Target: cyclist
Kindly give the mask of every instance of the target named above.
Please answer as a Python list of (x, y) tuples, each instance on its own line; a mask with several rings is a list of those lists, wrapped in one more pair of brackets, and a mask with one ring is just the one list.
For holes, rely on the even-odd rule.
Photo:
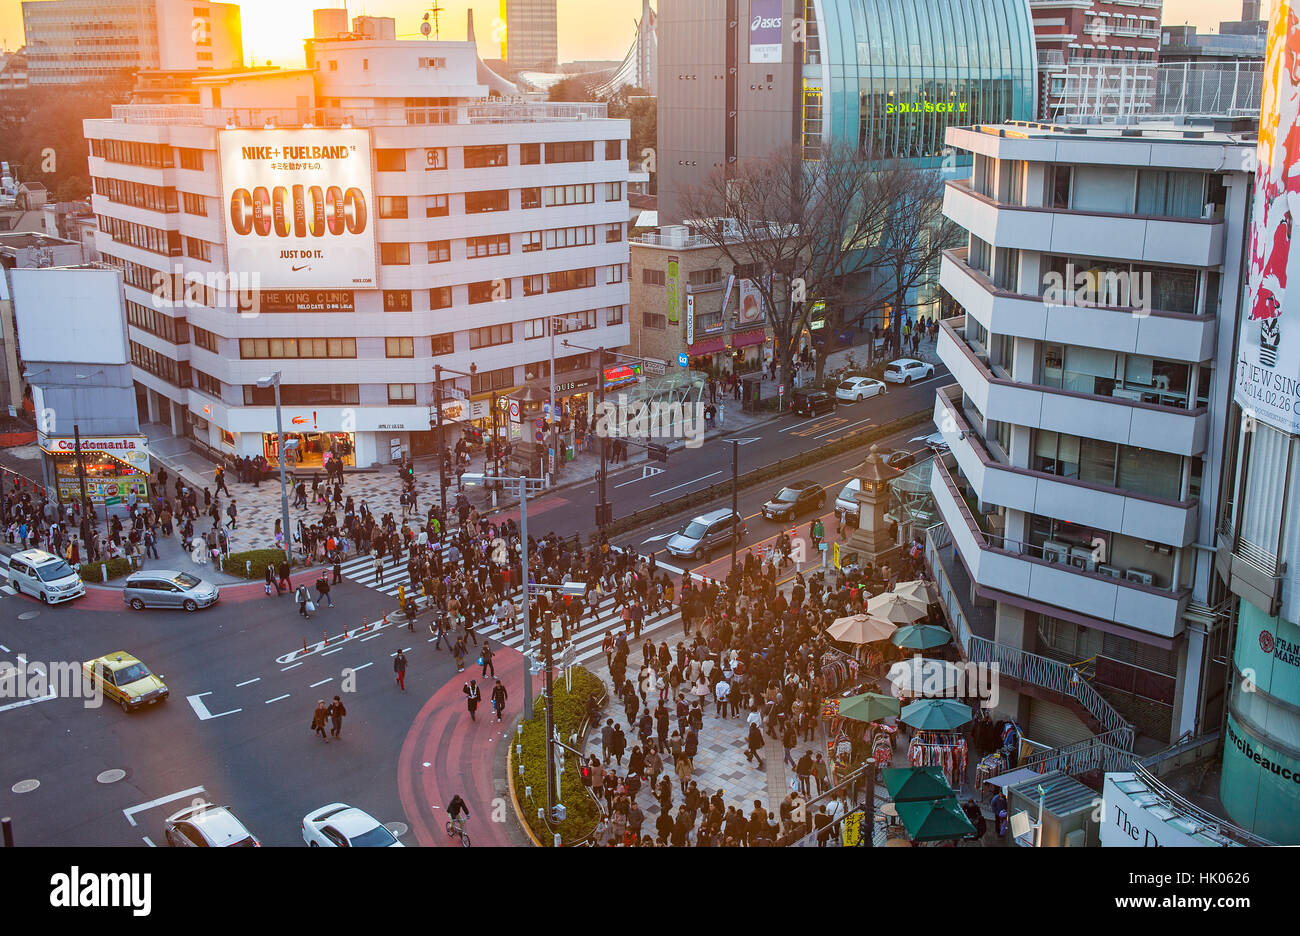
[(468, 807), (461, 797), (457, 794), (453, 798), (448, 805), (448, 813), (455, 831), (460, 834), (463, 834), (465, 821), (470, 817)]

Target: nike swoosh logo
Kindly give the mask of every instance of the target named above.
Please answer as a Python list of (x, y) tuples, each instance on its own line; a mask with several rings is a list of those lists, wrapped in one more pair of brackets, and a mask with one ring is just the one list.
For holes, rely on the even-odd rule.
[(311, 268), (310, 265), (304, 265), (302, 266), (295, 266), (291, 267), (291, 271), (295, 272)]

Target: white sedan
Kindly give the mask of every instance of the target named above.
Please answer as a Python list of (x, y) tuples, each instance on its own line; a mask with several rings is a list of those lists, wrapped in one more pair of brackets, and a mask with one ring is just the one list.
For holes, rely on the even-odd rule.
[(859, 377), (848, 377), (837, 386), (835, 393), (838, 400), (852, 402), (857, 401), (883, 393), (886, 389), (882, 382), (873, 378), (857, 376)]
[(320, 808), (305, 816), (302, 822), (302, 832), (305, 843), (312, 847), (405, 847), (383, 824), (363, 810), (340, 803), (334, 803)]
[(893, 383), (909, 384), (916, 380), (926, 379), (933, 375), (935, 370), (934, 365), (914, 359), (898, 359), (886, 365), (883, 376), (885, 381)]

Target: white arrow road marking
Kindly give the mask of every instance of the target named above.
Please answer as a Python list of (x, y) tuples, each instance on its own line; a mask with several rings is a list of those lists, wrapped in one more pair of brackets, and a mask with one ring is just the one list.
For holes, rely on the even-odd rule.
[(180, 799), (195, 796), (206, 791), (203, 786), (199, 786), (174, 794), (158, 798), (123, 810), (124, 815), (131, 826), (137, 826), (134, 815), (142, 811)]
[(51, 686), (48, 695), (28, 699), (8, 704), (0, 707), (1, 712), (50, 700), (57, 697), (55, 689)]
[(664, 473), (665, 469), (652, 467), (647, 465), (642, 467), (642, 475), (638, 478), (633, 478), (629, 480), (615, 485), (616, 489), (630, 484), (639, 482), (655, 476)]
[(761, 440), (760, 437), (750, 437), (746, 438), (742, 438), (728, 439), (722, 440), (728, 443), (734, 442), (742, 446), (756, 442)]
[(672, 532), (651, 537), (643, 541), (643, 545), (649, 543), (664, 540), (674, 535)]
[(219, 713), (212, 713), (207, 709), (206, 704), (201, 701), (204, 696), (212, 694), (210, 691), (203, 693), (187, 696), (187, 700), (195, 712), (201, 720), (206, 720), (227, 715), (236, 713), (243, 710), (239, 708)]

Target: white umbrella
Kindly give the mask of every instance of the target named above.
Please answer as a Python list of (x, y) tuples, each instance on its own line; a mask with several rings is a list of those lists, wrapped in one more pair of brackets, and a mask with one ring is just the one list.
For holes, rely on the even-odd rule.
[(928, 612), (927, 606), (914, 599), (910, 599), (891, 592), (887, 592), (868, 599), (866, 609), (868, 614), (896, 624), (908, 625), (924, 619)]
[(872, 615), (859, 613), (834, 620), (825, 632), (833, 639), (855, 644), (864, 644), (889, 639), (896, 629), (894, 624)]
[(909, 581), (898, 583), (892, 591), (900, 596), (928, 604), (937, 603), (938, 599), (937, 590), (933, 583), (922, 579), (918, 579)]
[(891, 692), (899, 697), (905, 694), (919, 696), (950, 696), (962, 684), (963, 670), (951, 662), (914, 656), (891, 665), (886, 677), (890, 684)]

